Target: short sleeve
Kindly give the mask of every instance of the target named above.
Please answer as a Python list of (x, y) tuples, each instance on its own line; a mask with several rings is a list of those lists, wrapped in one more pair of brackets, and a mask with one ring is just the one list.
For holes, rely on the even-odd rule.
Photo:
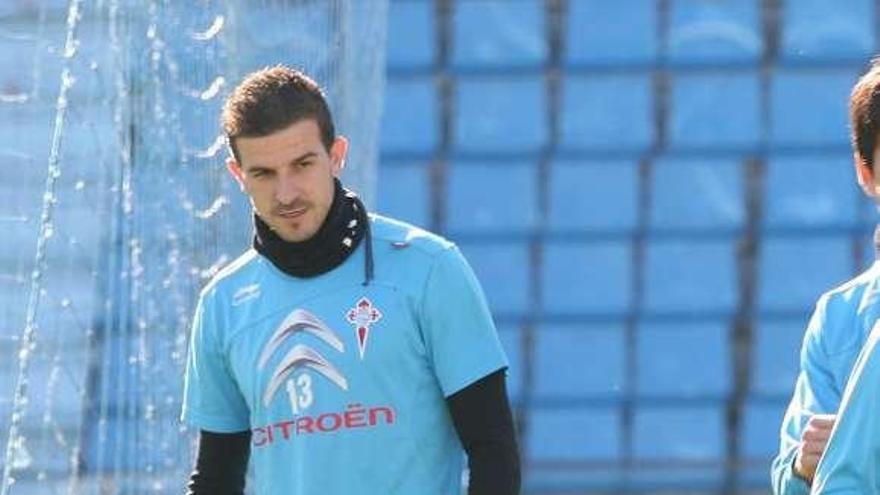
[(207, 431), (225, 433), (244, 431), (249, 429), (249, 409), (230, 371), (217, 335), (217, 316), (210, 303), (202, 297), (199, 302), (194, 316), (185, 379), (182, 412), (182, 419), (192, 425)]
[(447, 397), (489, 374), (507, 366), (507, 361), (503, 351), (483, 292), (475, 275), (457, 247), (451, 246), (435, 257), (422, 295), (420, 321), (428, 352), (443, 393)]

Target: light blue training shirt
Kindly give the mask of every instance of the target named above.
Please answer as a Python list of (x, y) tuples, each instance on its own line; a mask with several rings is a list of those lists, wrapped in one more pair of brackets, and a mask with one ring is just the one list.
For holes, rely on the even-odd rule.
[(261, 495), (391, 495), (459, 495), (465, 457), (444, 399), (489, 374), (508, 366), (484, 296), (474, 274), (455, 244), (412, 226), (371, 214), (375, 278), (364, 286), (364, 241), (343, 264), (331, 271), (309, 279), (288, 276), (252, 249), (222, 271), (202, 290), (194, 319), (186, 376), (182, 418), (201, 430), (224, 433), (251, 430), (251, 456), (257, 493)]
[(876, 324), (873, 329), (855, 364), (852, 375), (845, 389), (835, 426), (817, 470), (814, 480), (812, 493), (825, 495), (836, 494), (880, 494), (880, 343), (880, 324)]
[(880, 263), (875, 262), (868, 270), (846, 283), (822, 295), (811, 318), (804, 337), (800, 359), (800, 369), (793, 396), (786, 412), (780, 431), (780, 449), (771, 466), (772, 489), (775, 495), (805, 495), (810, 493), (810, 486), (793, 473), (793, 465), (802, 434), (809, 418), (815, 414), (835, 414), (840, 406), (842, 396), (855, 361), (880, 313)]

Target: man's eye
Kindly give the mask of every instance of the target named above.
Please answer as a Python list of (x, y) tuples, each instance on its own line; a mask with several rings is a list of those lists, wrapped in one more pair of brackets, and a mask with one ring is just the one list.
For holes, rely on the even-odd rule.
[(313, 162), (311, 161), (306, 161), (302, 162), (299, 162), (300, 166), (304, 168), (309, 166), (312, 165)]

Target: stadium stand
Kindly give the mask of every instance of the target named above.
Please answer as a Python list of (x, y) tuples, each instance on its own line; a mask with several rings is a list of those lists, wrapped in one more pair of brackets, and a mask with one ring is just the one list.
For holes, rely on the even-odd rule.
[(785, 64), (797, 65), (848, 63), (859, 65), (871, 57), (876, 46), (875, 15), (876, 3), (869, 0), (848, 0), (840, 2), (829, 2), (821, 0), (800, 0), (796, 2), (783, 2), (783, 14), (785, 21), (782, 26), (780, 63)]
[(856, 79), (858, 68), (811, 68), (778, 68), (772, 76), (770, 91), (770, 118), (769, 135), (770, 145), (775, 149), (785, 150), (806, 149), (832, 149), (846, 153), (848, 142), (848, 122), (846, 102), (851, 88)]
[(742, 154), (756, 149), (761, 142), (763, 134), (760, 104), (761, 91), (758, 71), (681, 73), (672, 77), (671, 112), (669, 127), (669, 148), (675, 150), (726, 150)]
[(762, 227), (768, 232), (800, 229), (818, 231), (825, 229), (852, 230), (858, 227), (860, 207), (865, 201), (854, 179), (852, 158), (844, 154), (819, 154), (772, 156), (767, 163), (763, 194), (764, 201)]
[[(545, 224), (547, 229), (554, 233), (576, 234), (581, 233), (632, 233), (636, 228), (638, 216), (639, 186), (639, 176), (638, 163), (632, 160), (589, 161), (559, 160), (552, 163), (549, 173), (548, 186), (548, 211)], [(606, 206), (613, 201), (615, 208), (609, 210)]]
[[(532, 232), (538, 226), (538, 168), (534, 162), (520, 162), (511, 160), (498, 164), (467, 161), (456, 161), (450, 164), (447, 170), (447, 178), (446, 225), (449, 231), (458, 234), (491, 234), (495, 233), (524, 234)], [(504, 182), (504, 188), (488, 186), (500, 180)]]
[[(756, 303), (759, 314), (801, 316), (811, 311), (817, 299), (821, 293), (846, 281), (855, 271), (851, 236), (847, 234), (825, 235), (818, 236), (813, 234), (800, 236), (765, 236), (760, 246)], [(809, 271), (803, 268), (810, 267)]]
[(384, 214), (413, 224), (428, 229), (431, 224), (431, 214), (430, 210), (431, 196), (430, 165), (419, 161), (401, 160), (393, 163), (387, 162), (380, 165), (378, 180), (382, 183), (386, 193), (379, 196), (377, 204), (378, 211)]
[(388, 71), (392, 73), (397, 72), (422, 71), (431, 69), (435, 63), (437, 54), (436, 41), (437, 22), (435, 17), (436, 9), (432, 2), (423, 0), (411, 0), (409, 1), (395, 1), (390, 3), (389, 7), (387, 49), (386, 54)]
[(669, 62), (678, 66), (732, 65), (736, 66), (757, 64), (763, 52), (763, 42), (760, 1), (755, 0), (708, 2), (698, 0), (672, 0), (670, 10), (670, 24), (667, 36), (668, 51), (666, 55)]
[(644, 265), (644, 312), (648, 315), (676, 315), (731, 316), (736, 310), (738, 291), (735, 242), (731, 239), (707, 240), (680, 238), (651, 239), (647, 246)]
[(652, 80), (649, 72), (618, 75), (619, 74), (568, 75), (562, 78), (559, 145), (560, 151), (579, 152), (602, 152), (635, 153), (646, 150), (654, 141)]
[(433, 78), (425, 76), (389, 78), (385, 93), (385, 108), (383, 113), (380, 146), (384, 154), (402, 154), (406, 153), (426, 155), (436, 151), (439, 143), (440, 107), (437, 94), (436, 83)]
[[(601, 0), (578, 0), (569, 3), (569, 8), (564, 23), (565, 38), (563, 59), (566, 69), (578, 69), (588, 67), (621, 67), (648, 66), (655, 62), (659, 52), (657, 11), (654, 0), (634, 0), (627, 2), (609, 2)], [(629, 29), (619, 29), (620, 25), (627, 25)]]
[(548, 141), (546, 93), (542, 77), (536, 73), (523, 76), (463, 76), (457, 79), (453, 138), (455, 150), (462, 153), (485, 153), (508, 154), (537, 153)]
[[(533, 335), (533, 364), (532, 398), (539, 403), (582, 403), (588, 400), (620, 400), (627, 390), (626, 383), (625, 336), (622, 321), (606, 323), (541, 325)], [(604, 373), (592, 373), (591, 369), (597, 365), (602, 367)]]
[(544, 2), (540, 0), (480, 0), (455, 2), (452, 14), (452, 44), (451, 64), (455, 70), (533, 69), (542, 67), (547, 59), (549, 48), (548, 37), (545, 31), (546, 27)]
[[(548, 241), (543, 248), (544, 256), (541, 275), (541, 285), (544, 291), (543, 310), (549, 314), (622, 317), (632, 309), (632, 245), (630, 241), (598, 240), (594, 241)], [(582, 280), (592, 280), (592, 284), (583, 284)]]
[(744, 228), (746, 220), (746, 205), (745, 170), (740, 160), (720, 157), (676, 158), (662, 157), (653, 163), (651, 179), (651, 201), (648, 227), (650, 232), (659, 233), (675, 232), (680, 234), (736, 232)]

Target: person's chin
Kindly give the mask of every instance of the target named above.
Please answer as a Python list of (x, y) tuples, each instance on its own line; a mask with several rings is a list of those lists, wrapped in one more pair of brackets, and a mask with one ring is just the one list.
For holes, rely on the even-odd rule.
[(315, 232), (304, 225), (300, 224), (295, 227), (285, 226), (284, 227), (275, 229), (276, 233), (286, 242), (297, 243), (305, 241), (313, 237)]

